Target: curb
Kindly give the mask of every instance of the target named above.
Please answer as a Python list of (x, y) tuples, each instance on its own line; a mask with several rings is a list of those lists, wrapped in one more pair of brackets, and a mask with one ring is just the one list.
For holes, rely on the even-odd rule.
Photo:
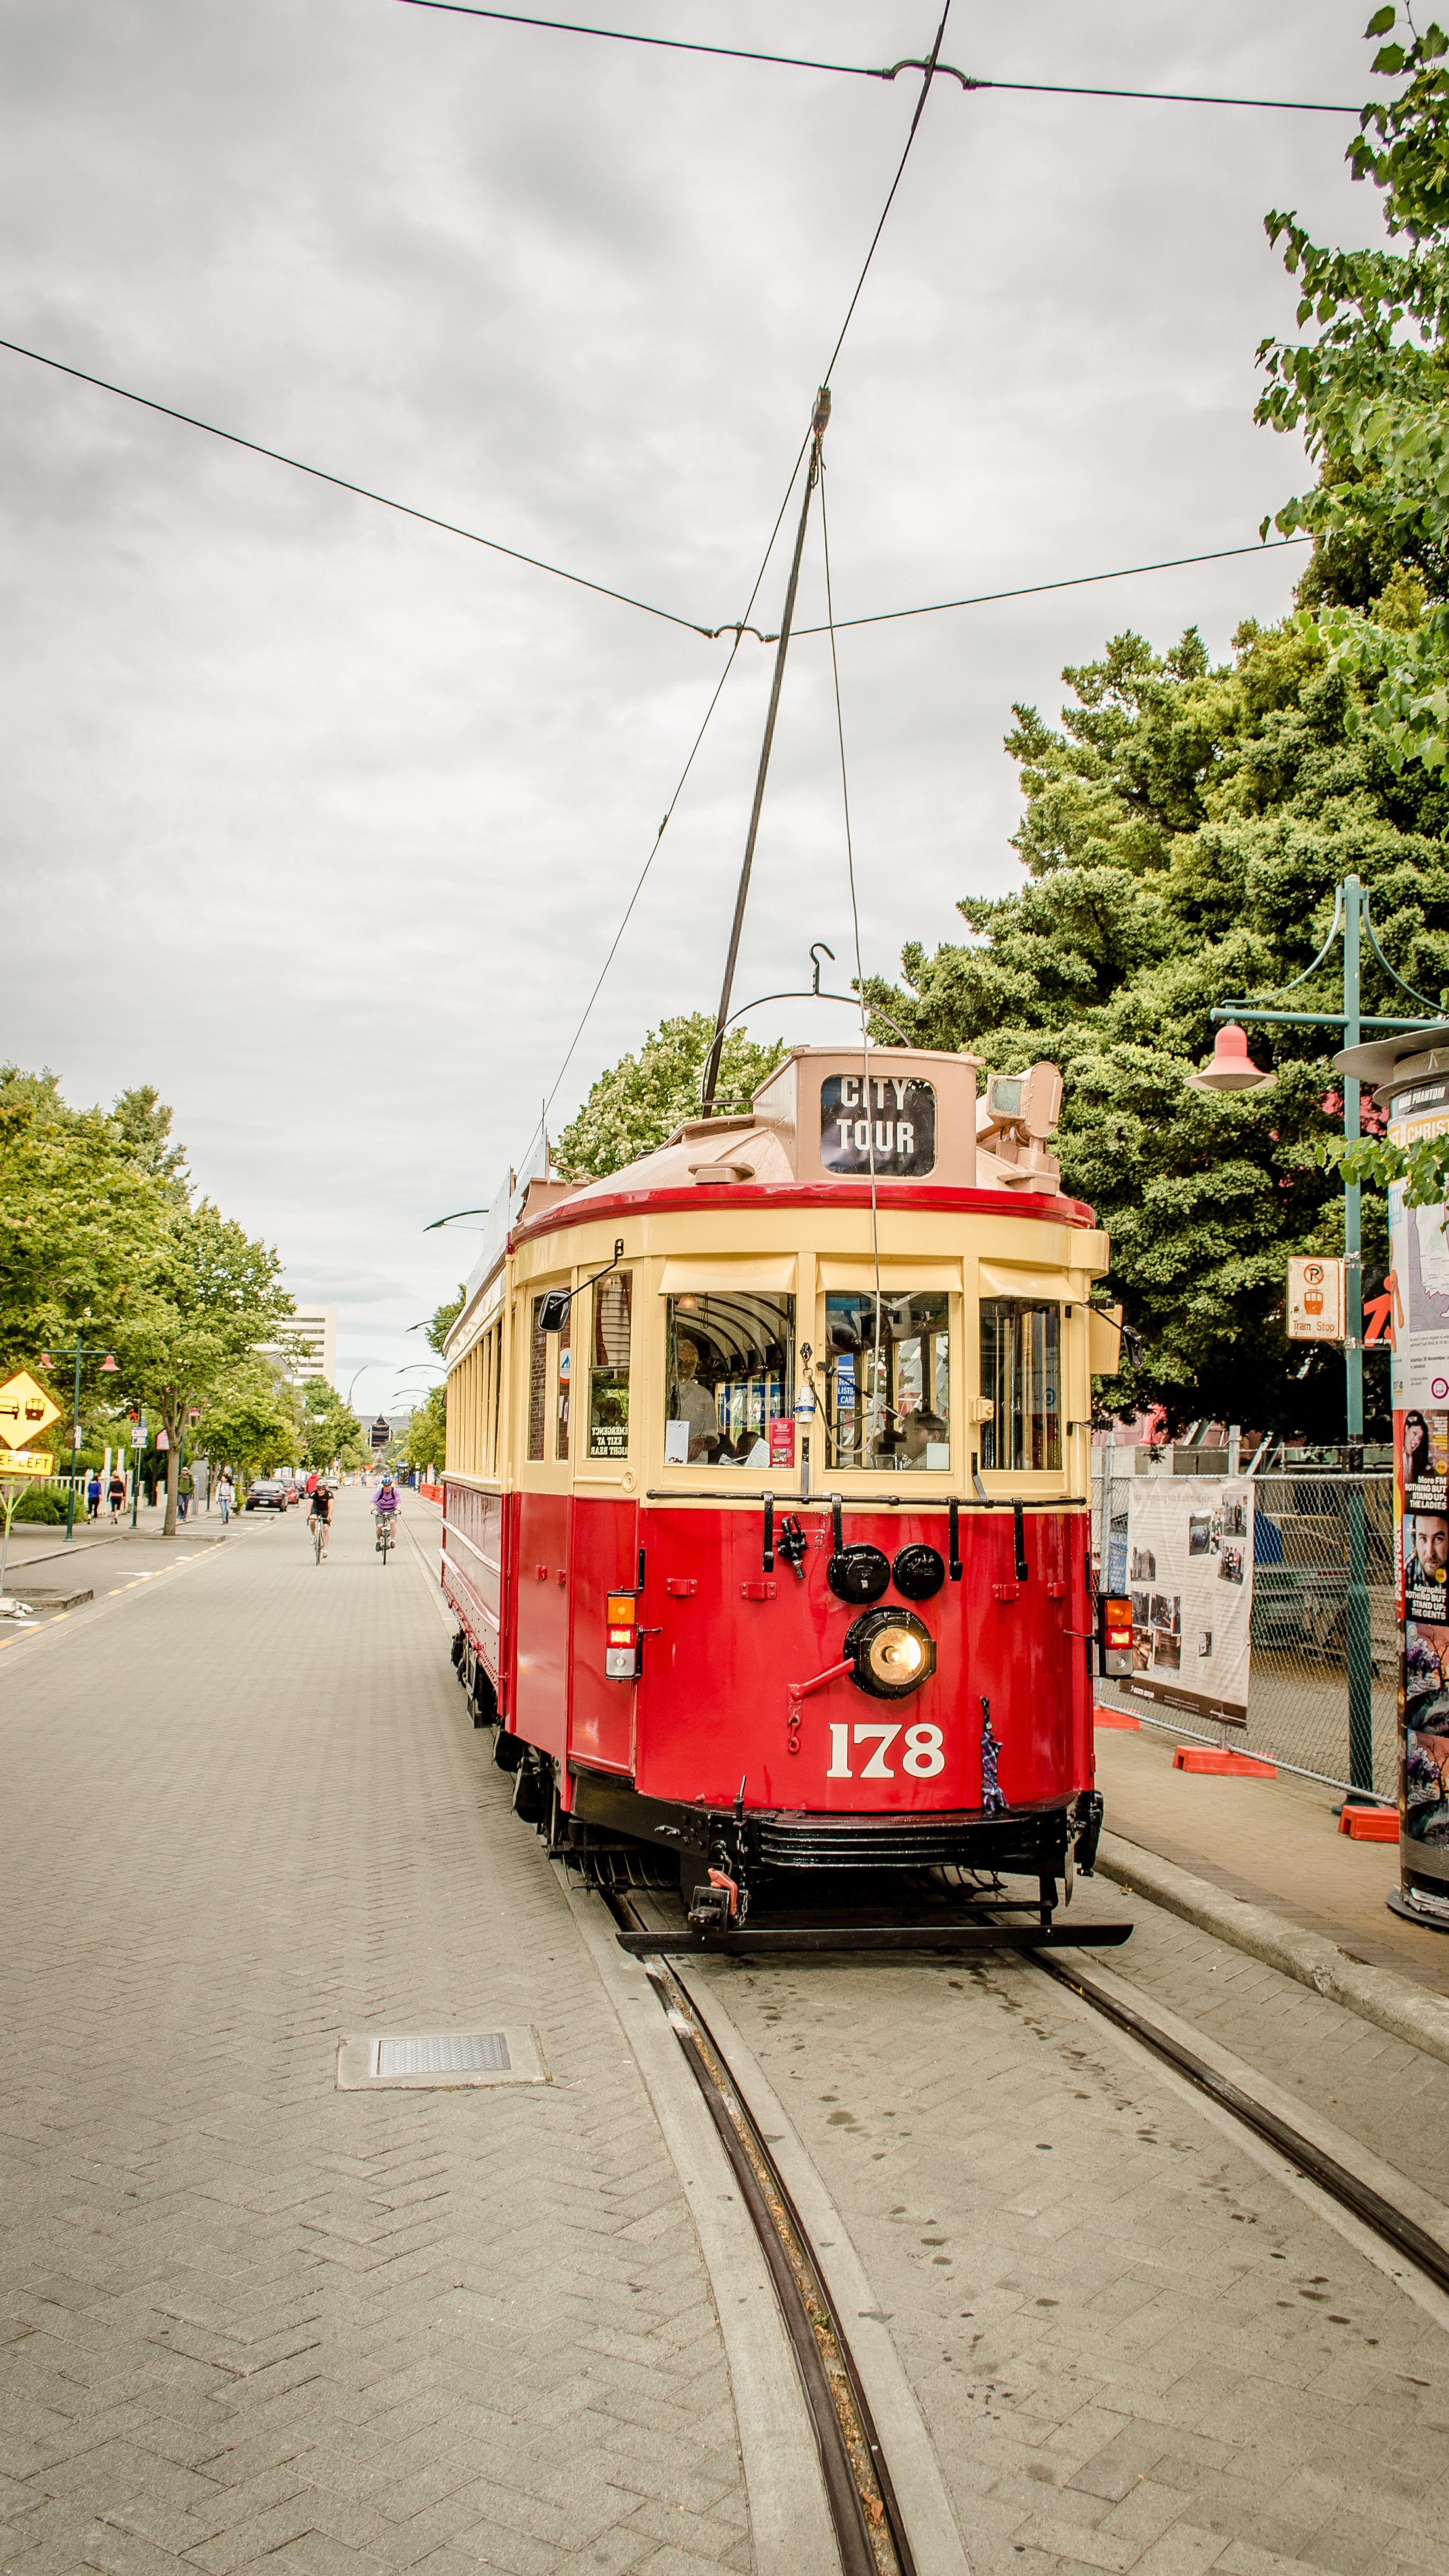
[(1291, 1977), (1318, 1994), (1360, 2015), (1402, 2042), (1449, 2064), (1449, 1999), (1423, 1990), (1392, 1971), (1359, 1964), (1327, 1937), (1287, 1923), (1115, 1834), (1103, 1833), (1097, 1863), (1098, 1872), (1131, 1893), (1136, 1893)]

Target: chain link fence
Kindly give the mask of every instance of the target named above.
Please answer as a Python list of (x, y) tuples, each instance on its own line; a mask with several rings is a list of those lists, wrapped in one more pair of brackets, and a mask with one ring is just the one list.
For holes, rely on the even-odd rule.
[[(1388, 1803), (1397, 1802), (1399, 1645), (1396, 1615), (1392, 1474), (1289, 1469), (1253, 1477), (1255, 1533), (1249, 1698), (1246, 1730), (1232, 1729), (1231, 1747), (1343, 1790), (1352, 1786), (1348, 1678), (1350, 1524), (1359, 1510), (1363, 1517), (1374, 1792)], [(1112, 1473), (1112, 1451), (1101, 1450), (1093, 1458), (1093, 1546), (1103, 1589), (1126, 1592), (1129, 1505), (1138, 1477)], [(1096, 1698), (1184, 1741), (1218, 1742), (1218, 1732), (1187, 1713), (1158, 1708), (1121, 1681), (1097, 1680)]]

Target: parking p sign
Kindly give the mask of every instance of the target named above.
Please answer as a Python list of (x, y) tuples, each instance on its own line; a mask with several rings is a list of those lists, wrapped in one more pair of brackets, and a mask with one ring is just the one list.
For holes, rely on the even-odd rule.
[(1288, 1266), (1288, 1337), (1295, 1340), (1341, 1342), (1344, 1332), (1344, 1263), (1340, 1257), (1304, 1257), (1290, 1259)]

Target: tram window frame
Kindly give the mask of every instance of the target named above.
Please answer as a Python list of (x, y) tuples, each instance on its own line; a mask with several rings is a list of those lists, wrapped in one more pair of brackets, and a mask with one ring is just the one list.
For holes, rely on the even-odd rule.
[[(589, 1319), (588, 1412), (587, 1457), (590, 1463), (622, 1465), (630, 1456), (632, 1437), (631, 1379), (635, 1342), (634, 1291), (635, 1282), (633, 1270), (613, 1271), (596, 1281), (591, 1291)], [(621, 1291), (623, 1303), (623, 1361), (610, 1357), (601, 1342), (601, 1317), (618, 1303)], [(600, 1393), (623, 1394), (622, 1423), (600, 1420)], [(620, 1444), (600, 1446), (600, 1437), (623, 1429)], [(608, 1329), (618, 1333), (617, 1320)], [(598, 1355), (602, 1346), (605, 1354), (601, 1362)]]
[[(768, 1462), (771, 1421), (793, 1422), (796, 1301), (794, 1292), (765, 1288), (744, 1279), (732, 1288), (668, 1293), (665, 1298), (664, 1375), (664, 1467), (714, 1472), (764, 1468)], [(749, 1319), (778, 1327), (763, 1341), (762, 1356), (778, 1349), (779, 1365), (714, 1370), (709, 1347), (724, 1353), (732, 1339), (743, 1349), (740, 1310), (745, 1301), (755, 1308), (774, 1309), (774, 1314)], [(670, 1412), (681, 1382), (677, 1346), (691, 1339), (705, 1367), (689, 1374), (708, 1392), (714, 1408), (715, 1426), (692, 1429), (688, 1417)], [(713, 1440), (736, 1447), (727, 1457), (703, 1445)], [(727, 1394), (727, 1412), (721, 1412), (720, 1394)]]
[[(1062, 1474), (1065, 1456), (1062, 1372), (1064, 1349), (1062, 1302), (1041, 1298), (983, 1297), (980, 1302), (979, 1353), (981, 1395), (994, 1409), (979, 1425), (982, 1472)], [(1056, 1403), (1034, 1409), (1020, 1400), (1028, 1384), (1021, 1366), (1020, 1333), (1027, 1317), (1042, 1320), (1042, 1349), (1031, 1354), (1033, 1372), (1039, 1375), (1044, 1396), (1055, 1390)], [(1006, 1376), (997, 1319), (1005, 1314), (1013, 1319), (1012, 1337), (1005, 1351)], [(1037, 1422), (1043, 1426), (1040, 1437), (1025, 1428)], [(1055, 1333), (1054, 1371), (1050, 1344)]]
[(553, 1337), (556, 1344), (553, 1385), (554, 1441), (554, 1463), (567, 1463), (570, 1455), (571, 1323), (573, 1302), (571, 1298), (558, 1331)]
[[(827, 1290), (823, 1295), (821, 1340), (824, 1354), (824, 1400), (822, 1408), (825, 1472), (832, 1476), (858, 1474), (871, 1477), (907, 1473), (948, 1478), (952, 1472), (954, 1399), (962, 1305), (960, 1294), (946, 1287), (889, 1285), (881, 1290), (882, 1326), (895, 1322), (902, 1308), (922, 1311), (922, 1329), (915, 1332), (884, 1331), (881, 1346), (886, 1355), (882, 1419), (888, 1415), (899, 1423), (889, 1454), (872, 1454), (863, 1435), (871, 1406), (857, 1402), (850, 1410), (862, 1434), (860, 1449), (841, 1450), (838, 1433), (840, 1360), (850, 1349), (856, 1397), (860, 1398), (861, 1362), (873, 1353), (875, 1290)], [(896, 1400), (901, 1391), (897, 1353), (913, 1342), (931, 1344), (929, 1362), (932, 1402), (917, 1401), (897, 1413)], [(905, 1453), (906, 1427), (912, 1413), (922, 1414), (945, 1430), (943, 1439), (930, 1441), (920, 1462)], [(850, 1309), (861, 1319), (861, 1339), (837, 1343), (835, 1327), (848, 1320)]]
[(542, 1331), (540, 1319), (545, 1299), (544, 1292), (531, 1294), (528, 1307), (530, 1331), (528, 1351), (528, 1367), (525, 1385), (525, 1457), (529, 1466), (546, 1463), (549, 1383), (549, 1337)]

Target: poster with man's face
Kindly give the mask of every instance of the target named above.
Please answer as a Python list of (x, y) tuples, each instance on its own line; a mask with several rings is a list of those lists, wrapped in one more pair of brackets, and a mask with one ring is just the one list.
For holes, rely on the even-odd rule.
[(1403, 1523), (1405, 1614), (1408, 1620), (1436, 1625), (1445, 1623), (1449, 1591), (1449, 1513), (1406, 1510)]

